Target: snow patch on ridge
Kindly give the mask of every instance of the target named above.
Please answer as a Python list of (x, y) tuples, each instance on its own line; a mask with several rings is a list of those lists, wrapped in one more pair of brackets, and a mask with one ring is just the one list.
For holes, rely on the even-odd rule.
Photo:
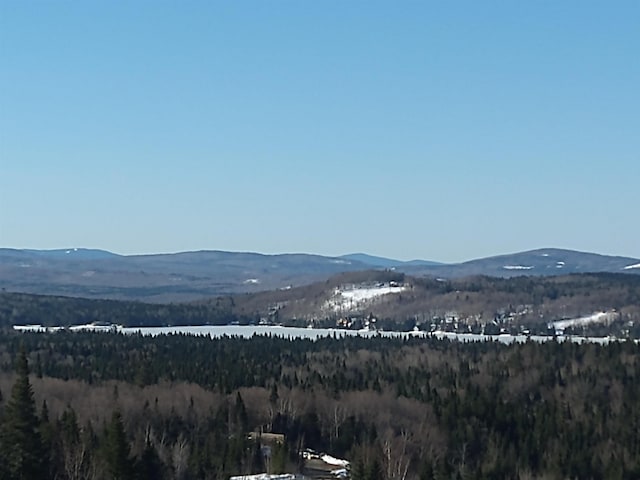
[(640, 268), (640, 263), (636, 264), (635, 264), (624, 267), (624, 270), (635, 269)]
[(332, 297), (326, 302), (325, 307), (335, 311), (339, 311), (345, 309), (355, 309), (379, 297), (390, 294), (399, 293), (406, 290), (406, 287), (392, 283), (388, 284), (371, 286), (353, 286), (346, 288), (336, 288)]
[(357, 288), (352, 290), (342, 291), (338, 292), (343, 298), (355, 301), (365, 301), (373, 298), (392, 293), (398, 293), (403, 291), (406, 287), (396, 286), (376, 286), (378, 287), (364, 288)]
[(597, 312), (591, 315), (581, 317), (572, 319), (560, 320), (562, 321), (551, 322), (550, 325), (557, 330), (562, 330), (569, 327), (587, 325), (593, 323), (607, 323), (616, 319), (618, 314), (613, 311), (609, 311), (605, 312)]
[(512, 265), (507, 265), (503, 266), (503, 269), (510, 270), (529, 270), (535, 268), (532, 266)]

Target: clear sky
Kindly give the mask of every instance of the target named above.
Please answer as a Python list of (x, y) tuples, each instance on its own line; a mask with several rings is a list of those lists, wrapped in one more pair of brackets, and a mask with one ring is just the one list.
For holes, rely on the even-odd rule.
[(541, 247), (560, 247), (640, 258), (640, 1), (626, 1), (299, 1), (0, 1), (0, 246), (20, 248), (93, 247), (128, 254), (213, 249), (269, 253), (302, 252), (334, 255), (358, 251), (390, 257), (456, 261)]

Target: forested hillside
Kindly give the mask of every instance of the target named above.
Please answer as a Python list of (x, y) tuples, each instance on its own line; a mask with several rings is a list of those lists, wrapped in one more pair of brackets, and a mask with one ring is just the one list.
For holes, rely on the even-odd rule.
[[(450, 280), (431, 278), (414, 278), (395, 272), (358, 272), (339, 275), (325, 282), (283, 291), (265, 292), (234, 297), (233, 312), (247, 318), (269, 318), (301, 325), (336, 326), (343, 319), (352, 320), (376, 318), (378, 327), (409, 330), (414, 327), (428, 330), (433, 322), (443, 324), (448, 319), (460, 326), (459, 331), (465, 331), (470, 327), (482, 327), (495, 321), (508, 329), (523, 327), (538, 331), (549, 322), (565, 318), (572, 318), (607, 310), (616, 311), (621, 324), (640, 323), (640, 276), (619, 274), (582, 274), (553, 277), (533, 277), (499, 278), (481, 276)], [(397, 284), (395, 293), (381, 294), (361, 301), (351, 300), (366, 293), (385, 292), (384, 287)]]
[[(351, 460), (351, 477), (358, 480), (470, 478), (474, 479), (587, 478), (629, 479), (640, 478), (640, 348), (634, 341), (606, 345), (547, 342), (506, 345), (491, 342), (466, 344), (430, 339), (326, 338), (315, 341), (269, 337), (211, 339), (181, 335), (151, 337), (96, 333), (21, 334), (4, 330), (0, 335), (0, 380), (4, 478), (37, 478), (18, 476), (27, 467), (13, 460), (24, 443), (42, 451), (41, 462), (31, 464), (44, 472), (40, 478), (144, 478), (223, 479), (235, 473), (300, 471), (300, 452), (309, 447)], [(260, 436), (248, 436), (251, 431), (284, 435), (284, 442), (272, 445), (270, 458), (262, 456)], [(20, 437), (15, 412), (22, 411), (29, 435)], [(32, 373), (27, 383), (25, 362), (27, 358)]]
[(46, 326), (67, 326), (97, 322), (119, 324), (127, 326), (203, 325), (225, 325), (237, 320), (250, 321), (232, 312), (233, 300), (229, 298), (217, 299), (205, 305), (191, 304), (174, 304), (160, 305), (129, 301), (99, 300), (14, 293), (0, 293), (0, 326), (39, 324)]
[[(553, 277), (522, 277), (512, 278), (472, 277), (454, 280), (415, 278), (394, 271), (365, 271), (341, 274), (326, 281), (302, 287), (250, 294), (216, 297), (200, 302), (161, 305), (131, 302), (44, 296), (5, 292), (0, 294), (0, 325), (40, 324), (50, 326), (64, 326), (100, 322), (132, 326), (202, 325), (223, 325), (235, 322), (243, 324), (266, 322), (286, 325), (361, 328), (364, 320), (376, 318), (376, 328), (391, 330), (409, 330), (415, 327), (428, 331), (435, 321), (439, 326), (449, 320), (461, 331), (479, 330), (496, 323), (511, 332), (525, 328), (538, 332), (544, 331), (548, 322), (608, 311), (615, 313), (616, 325), (608, 332), (618, 336), (623, 331), (640, 333), (640, 275), (608, 274), (584, 274)], [(355, 294), (383, 292), (361, 301), (353, 300)]]

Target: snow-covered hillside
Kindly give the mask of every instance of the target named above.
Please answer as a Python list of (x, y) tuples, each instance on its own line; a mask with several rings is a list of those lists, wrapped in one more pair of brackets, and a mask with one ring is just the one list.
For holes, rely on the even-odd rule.
[(616, 319), (618, 315), (615, 311), (608, 311), (606, 312), (597, 312), (587, 316), (572, 319), (568, 319), (554, 322), (550, 324), (555, 330), (563, 330), (569, 327), (582, 326), (594, 323), (608, 323)]
[(399, 293), (406, 290), (406, 286), (391, 283), (382, 285), (378, 284), (373, 286), (369, 285), (353, 285), (348, 287), (336, 288), (333, 295), (325, 304), (325, 308), (334, 311), (351, 310), (360, 308), (372, 302), (379, 297), (386, 295)]

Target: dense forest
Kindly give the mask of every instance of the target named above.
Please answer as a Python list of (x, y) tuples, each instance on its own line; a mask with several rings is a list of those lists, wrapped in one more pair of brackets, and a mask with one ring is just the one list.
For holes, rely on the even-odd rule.
[(226, 479), (232, 474), (298, 472), (303, 468), (300, 453), (310, 448), (352, 461), (350, 475), (354, 480), (588, 478), (640, 479), (640, 346), (632, 341), (607, 344), (556, 342), (505, 345), (495, 342), (461, 343), (425, 338), (323, 338), (316, 341), (265, 336), (216, 338), (175, 335), (153, 337), (100, 333), (21, 333), (5, 330), (0, 333), (1, 478), (108, 479)]
[(222, 298), (205, 304), (150, 304), (133, 301), (102, 300), (2, 292), (0, 296), (0, 326), (39, 324), (46, 326), (63, 326), (83, 324), (94, 322), (120, 324), (126, 326), (205, 325), (224, 325), (241, 320), (245, 323), (251, 321), (232, 312), (233, 298)]

